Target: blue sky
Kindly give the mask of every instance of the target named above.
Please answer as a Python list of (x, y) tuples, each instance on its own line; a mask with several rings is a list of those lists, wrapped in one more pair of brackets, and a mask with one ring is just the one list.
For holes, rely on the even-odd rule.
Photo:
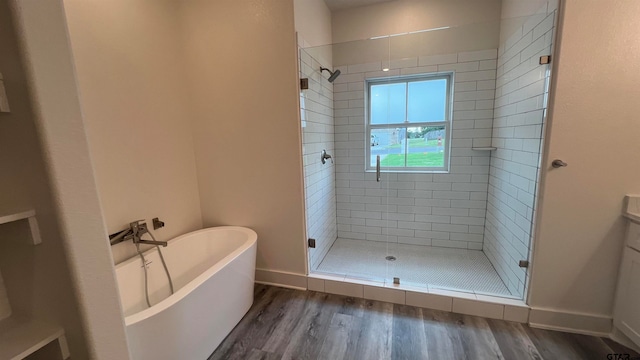
[[(447, 80), (445, 79), (418, 81), (406, 83), (376, 84), (371, 86), (371, 124), (404, 123), (408, 111), (408, 118), (409, 122), (422, 122), (445, 121), (446, 104)], [(406, 104), (407, 98), (407, 84), (408, 86), (408, 104)]]

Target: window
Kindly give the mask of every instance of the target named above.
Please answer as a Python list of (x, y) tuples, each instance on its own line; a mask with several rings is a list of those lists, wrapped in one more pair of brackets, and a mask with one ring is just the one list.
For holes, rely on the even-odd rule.
[(451, 105), (451, 74), (439, 74), (416, 77), (375, 80), (367, 81), (368, 94), (367, 129), (367, 153), (370, 160), (366, 170), (375, 170), (377, 157), (380, 156), (382, 170), (397, 172), (407, 171), (414, 172), (448, 171), (448, 163), (450, 143)]

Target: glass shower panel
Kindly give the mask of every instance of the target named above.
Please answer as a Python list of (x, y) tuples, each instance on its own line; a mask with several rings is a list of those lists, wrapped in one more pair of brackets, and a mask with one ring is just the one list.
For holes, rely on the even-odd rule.
[[(540, 57), (551, 53), (556, 9), (554, 5), (546, 3), (537, 13), (526, 17), (415, 31), (411, 33), (336, 44), (329, 47), (305, 49), (307, 64), (301, 64), (301, 76), (309, 77), (310, 89), (301, 91), (306, 196), (308, 234), (323, 239), (320, 246), (310, 250), (310, 270), (390, 284), (398, 277), (401, 284), (522, 298), (528, 277), (527, 270), (518, 266), (519, 260), (530, 260), (531, 239), (550, 70), (547, 64), (540, 64)], [(315, 205), (332, 196), (319, 180), (328, 168), (333, 170), (335, 213)], [(334, 166), (319, 165), (320, 153), (324, 149), (333, 156)], [(320, 66), (342, 72), (332, 83), (328, 81), (329, 73), (319, 71)], [(336, 232), (331, 232), (332, 216), (334, 220)]]
[[(401, 127), (407, 117), (407, 93), (408, 83), (398, 82), (395, 72), (390, 71), (388, 66), (391, 53), (387, 49), (387, 53), (383, 53), (381, 58), (374, 59), (376, 64), (380, 62), (380, 70), (364, 75), (369, 88), (369, 105), (368, 109), (369, 119), (365, 119), (372, 133), (377, 133), (384, 138), (384, 146), (377, 150), (379, 154), (380, 187), (382, 191), (380, 199), (381, 205), (381, 236), (379, 240), (384, 243), (384, 253), (378, 256), (381, 266), (384, 270), (383, 280), (385, 284), (391, 284), (397, 276), (398, 253), (397, 242), (397, 220), (394, 215), (397, 210), (397, 190), (394, 185), (397, 180), (395, 169), (404, 167), (403, 159), (405, 151), (406, 129)], [(370, 46), (382, 43), (382, 49), (386, 42), (386, 48), (390, 49), (390, 38), (372, 40)], [(384, 108), (380, 108), (380, 104), (385, 104)]]
[[(333, 84), (329, 83), (320, 71), (320, 67), (330, 67), (332, 63), (326, 58), (330, 55), (331, 46), (299, 49), (299, 60), (300, 78), (308, 78), (308, 89), (300, 90), (300, 100), (304, 181), (307, 235), (311, 242), (308, 253), (309, 271), (317, 271), (318, 267), (326, 254), (334, 243), (337, 236), (336, 209), (336, 190), (335, 175), (336, 165), (334, 161), (336, 154), (334, 122), (334, 111)], [(323, 160), (321, 155), (324, 150), (331, 157)]]
[(541, 156), (543, 145), (548, 93), (551, 73), (551, 64), (545, 63), (545, 56), (552, 55), (557, 13), (557, 1), (550, 1), (539, 8), (537, 12), (526, 17), (506, 19), (502, 21), (502, 34), (498, 53), (492, 145), (497, 148), (492, 154), (490, 165), (489, 193), (484, 238), (484, 251), (512, 296), (519, 298), (526, 296), (526, 288), (529, 277), (528, 265), (532, 260), (532, 245)]

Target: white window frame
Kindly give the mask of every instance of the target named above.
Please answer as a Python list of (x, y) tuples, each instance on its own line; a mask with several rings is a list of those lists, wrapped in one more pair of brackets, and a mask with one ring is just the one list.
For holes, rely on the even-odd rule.
[[(444, 126), (445, 131), (444, 158), (444, 167), (381, 167), (381, 172), (398, 173), (408, 172), (415, 173), (449, 173), (451, 141), (453, 104), (453, 95), (454, 73), (449, 72), (445, 73), (434, 73), (386, 78), (366, 79), (366, 89), (365, 120), (366, 134), (365, 138), (366, 144), (366, 172), (376, 171), (376, 166), (371, 164), (371, 132), (375, 129), (405, 129), (407, 136), (405, 155), (408, 155), (408, 128), (419, 127), (433, 127)], [(437, 122), (409, 122), (407, 118), (401, 123), (379, 124), (371, 124), (371, 116), (370, 112), (371, 100), (371, 87), (374, 85), (381, 85), (399, 83), (406, 83), (408, 93), (408, 84), (413, 82), (439, 79), (447, 79), (445, 120)], [(408, 117), (408, 110), (405, 116)]]

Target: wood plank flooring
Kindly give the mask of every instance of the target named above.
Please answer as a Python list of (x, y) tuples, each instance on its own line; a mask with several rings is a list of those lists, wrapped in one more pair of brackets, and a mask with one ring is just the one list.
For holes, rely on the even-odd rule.
[(247, 314), (211, 356), (208, 360), (223, 359), (249, 359), (253, 360), (298, 359), (356, 360), (401, 359), (602, 359), (618, 359), (607, 354), (626, 353), (631, 355), (619, 359), (640, 359), (638, 354), (607, 339), (531, 328), (523, 324), (444, 312), (413, 307), (315, 292), (294, 290), (256, 284), (254, 304)]

